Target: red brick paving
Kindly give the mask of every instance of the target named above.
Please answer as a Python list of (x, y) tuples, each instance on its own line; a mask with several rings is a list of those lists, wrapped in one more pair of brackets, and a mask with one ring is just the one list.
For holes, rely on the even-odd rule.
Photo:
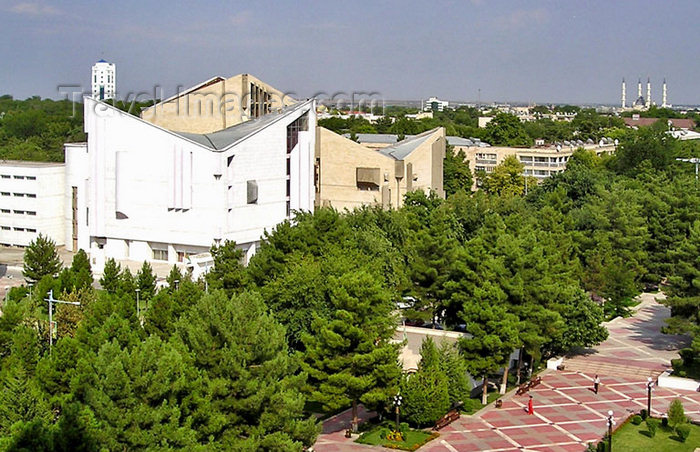
[[(508, 452), (512, 451), (581, 452), (585, 450), (587, 443), (599, 441), (605, 435), (607, 410), (612, 410), (617, 421), (621, 422), (628, 417), (646, 407), (646, 376), (655, 376), (670, 365), (669, 361), (683, 344), (684, 338), (660, 335), (659, 329), (668, 313), (665, 307), (647, 299), (640, 307), (638, 317), (616, 320), (609, 328), (611, 337), (591, 354), (565, 361), (566, 371), (546, 371), (542, 373), (542, 384), (525, 395), (517, 396), (512, 392), (504, 397), (501, 410), (491, 405), (472, 416), (464, 416), (441, 431), (441, 436), (420, 448), (426, 452), (466, 452), (475, 451)], [(688, 416), (700, 422), (700, 393), (671, 390), (666, 388), (655, 388), (653, 395), (653, 412), (656, 416), (663, 414), (674, 398), (681, 398)], [(360, 445), (344, 438), (339, 430), (334, 433), (323, 433), (314, 447), (317, 452), (346, 452), (388, 449)], [(602, 382), (598, 395), (592, 392), (592, 379), (597, 372)], [(529, 395), (533, 395), (535, 415), (529, 415), (524, 411)], [(331, 423), (337, 426), (347, 419), (339, 417)]]

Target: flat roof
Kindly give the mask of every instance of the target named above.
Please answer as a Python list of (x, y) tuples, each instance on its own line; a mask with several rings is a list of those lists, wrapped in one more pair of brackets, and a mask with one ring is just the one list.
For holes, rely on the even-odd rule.
[(7, 160), (0, 160), (0, 167), (30, 167), (34, 168), (53, 167), (58, 167), (65, 166), (65, 163), (61, 162), (45, 162), (29, 161)]

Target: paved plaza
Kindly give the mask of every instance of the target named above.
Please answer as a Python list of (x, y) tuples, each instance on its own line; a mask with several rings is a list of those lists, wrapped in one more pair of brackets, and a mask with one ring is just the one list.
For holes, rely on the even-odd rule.
[[(677, 357), (677, 350), (687, 344), (687, 337), (660, 335), (660, 328), (669, 314), (669, 310), (655, 301), (653, 295), (645, 294), (633, 318), (617, 319), (609, 323), (610, 338), (594, 350), (587, 350), (581, 355), (570, 357), (564, 362), (565, 371), (548, 370), (541, 373), (542, 383), (527, 394), (517, 397), (513, 391), (503, 397), (504, 403), (500, 409), (491, 405), (471, 416), (464, 416), (440, 431), (440, 437), (419, 449), (426, 452), (511, 451), (584, 451), (588, 443), (598, 441), (605, 435), (607, 411), (612, 410), (618, 423), (647, 406), (646, 383), (648, 375), (655, 378), (670, 365), (670, 359)], [(342, 436), (342, 431), (350, 420), (345, 411), (345, 417), (336, 417), (324, 423), (324, 431), (313, 448), (318, 452), (345, 452), (387, 449), (356, 444)], [(688, 416), (700, 422), (700, 393), (654, 388), (652, 410), (657, 417), (665, 412), (673, 399), (681, 398)], [(601, 386), (598, 394), (593, 393), (593, 380), (595, 373), (601, 377)], [(534, 415), (528, 415), (525, 410), (530, 394), (534, 398)]]

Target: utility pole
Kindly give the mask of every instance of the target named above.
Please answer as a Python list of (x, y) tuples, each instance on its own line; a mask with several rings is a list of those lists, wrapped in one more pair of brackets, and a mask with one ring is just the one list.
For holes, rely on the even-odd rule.
[(51, 353), (53, 342), (53, 321), (52, 319), (53, 303), (60, 303), (74, 305), (79, 306), (82, 304), (79, 302), (75, 302), (53, 299), (53, 290), (50, 290), (49, 294), (49, 298), (45, 299), (49, 304), (49, 331), (50, 353)]
[(697, 188), (698, 178), (698, 173), (700, 162), (700, 158), (695, 157), (693, 158), (688, 158), (690, 159), (682, 158), (676, 158), (677, 161), (680, 161), (690, 163), (695, 165), (695, 184)]

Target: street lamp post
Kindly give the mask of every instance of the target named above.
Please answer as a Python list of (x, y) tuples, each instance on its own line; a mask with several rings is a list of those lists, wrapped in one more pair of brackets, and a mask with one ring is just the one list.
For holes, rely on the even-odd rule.
[(651, 395), (652, 393), (654, 384), (651, 377), (648, 377), (647, 386), (647, 416), (651, 417), (652, 401)]
[(80, 302), (75, 302), (53, 299), (53, 290), (50, 290), (49, 294), (49, 298), (45, 299), (49, 304), (49, 333), (50, 353), (51, 353), (53, 342), (53, 321), (52, 319), (53, 303), (60, 303), (80, 306)]
[(700, 158), (695, 157), (693, 158), (676, 158), (677, 161), (680, 161), (690, 163), (695, 165), (695, 183), (697, 187), (700, 162)]
[(174, 280), (175, 288), (175, 290), (178, 290), (179, 288), (179, 284), (180, 280), (179, 279), (175, 279), (177, 280)]
[(394, 401), (396, 417), (396, 431), (400, 430), (399, 424), (400, 426), (400, 408), (402, 401), (402, 397), (399, 392), (399, 394), (395, 395), (394, 397)]
[(615, 421), (613, 417), (613, 411), (611, 410), (609, 411), (608, 412), (607, 422), (608, 430), (608, 452), (612, 452), (612, 428), (615, 423)]
[(137, 308), (137, 318), (139, 321), (140, 323), (140, 297), (139, 299), (140, 288), (136, 288), (135, 290), (136, 294)]

